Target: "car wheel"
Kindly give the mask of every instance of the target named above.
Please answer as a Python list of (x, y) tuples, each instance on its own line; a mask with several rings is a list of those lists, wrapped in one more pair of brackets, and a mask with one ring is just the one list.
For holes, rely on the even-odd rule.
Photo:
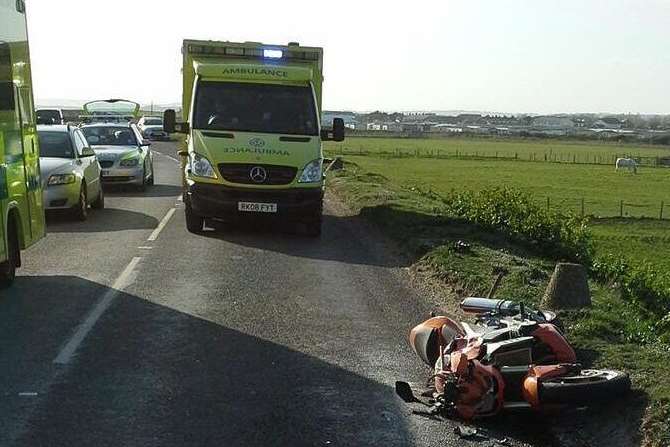
[(84, 186), (82, 185), (79, 196), (79, 200), (77, 204), (74, 209), (74, 216), (77, 220), (82, 221), (86, 221), (88, 217), (88, 207), (86, 190)]
[(20, 251), (17, 232), (12, 220), (10, 223), (8, 230), (8, 260), (0, 264), (0, 290), (9, 287), (14, 281), (16, 273), (16, 269), (20, 264)]
[(142, 174), (141, 178), (141, 182), (138, 186), (138, 190), (143, 193), (146, 189), (147, 182), (146, 181), (146, 163), (145, 163)]
[(97, 210), (104, 209), (105, 205), (105, 200), (104, 191), (102, 187), (100, 187), (100, 191), (98, 197), (91, 205), (92, 208)]
[(153, 164), (152, 162), (151, 173), (150, 177), (147, 182), (147, 183), (149, 186), (153, 186), (155, 183), (155, 177)]

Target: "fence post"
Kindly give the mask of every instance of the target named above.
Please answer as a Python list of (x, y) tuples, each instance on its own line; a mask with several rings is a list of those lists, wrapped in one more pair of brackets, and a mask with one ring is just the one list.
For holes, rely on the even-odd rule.
[(622, 219), (623, 215), (623, 200), (620, 200), (620, 216)]
[(662, 200), (661, 205), (659, 217), (660, 221), (661, 220), (663, 219), (664, 203)]
[(515, 159), (518, 159), (518, 153), (515, 153)]
[(547, 211), (551, 210), (550, 209), (550, 198), (551, 197), (547, 196)]
[(583, 218), (585, 214), (585, 202), (583, 197), (581, 200), (581, 217)]
[(576, 162), (576, 156), (577, 155), (573, 154), (573, 164), (577, 163)]

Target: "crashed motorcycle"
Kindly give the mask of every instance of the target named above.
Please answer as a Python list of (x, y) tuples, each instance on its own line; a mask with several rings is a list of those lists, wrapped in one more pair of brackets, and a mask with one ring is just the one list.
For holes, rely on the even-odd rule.
[(418, 399), (407, 382), (396, 382), (396, 392), (405, 402), (420, 403), (429, 408), (416, 413), (462, 418), (467, 420), (492, 416), (504, 410), (528, 410), (545, 411), (558, 409), (570, 405), (584, 406), (593, 402), (618, 397), (630, 389), (630, 379), (624, 372), (609, 370), (583, 369), (577, 362), (575, 351), (564, 337), (562, 324), (554, 312), (533, 309), (512, 301), (483, 298), (467, 298), (460, 303), (463, 310), (476, 315), (474, 324), (459, 322), (445, 316), (435, 316), (414, 327), (410, 334), (410, 343), (418, 356), (433, 369), (428, 390), (421, 395), (426, 399)]

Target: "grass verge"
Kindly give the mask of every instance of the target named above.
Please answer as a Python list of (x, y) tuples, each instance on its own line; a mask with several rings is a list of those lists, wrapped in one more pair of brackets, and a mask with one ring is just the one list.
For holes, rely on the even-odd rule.
[[(452, 287), (461, 296), (485, 294), (497, 273), (503, 271), (506, 276), (496, 296), (537, 304), (548, 282), (556, 259), (495, 229), (486, 228), (446, 212), (443, 202), (432, 194), (427, 194), (416, 188), (394, 183), (382, 175), (370, 172), (347, 162), (344, 169), (330, 174), (329, 185), (345, 202), (359, 211), (361, 216), (373, 223), (418, 262), (429, 267), (433, 274)], [(619, 368), (630, 372), (635, 388), (634, 397), (623, 403), (633, 430), (640, 429), (644, 444), (650, 446), (667, 446), (670, 442), (670, 376), (669, 347), (650, 337), (649, 327), (657, 323), (639, 303), (624, 299), (619, 286), (591, 281), (593, 305), (588, 309), (563, 313), (569, 339), (578, 349), (581, 362), (587, 365)]]

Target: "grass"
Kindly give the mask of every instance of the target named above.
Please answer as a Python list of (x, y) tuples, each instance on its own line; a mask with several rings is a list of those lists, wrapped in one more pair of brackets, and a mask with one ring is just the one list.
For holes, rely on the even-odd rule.
[(342, 143), (326, 143), (325, 148), (332, 153), (347, 155), (365, 154), (395, 156), (400, 155), (413, 156), (417, 155), (428, 156), (504, 157), (542, 161), (554, 161), (589, 163), (614, 163), (613, 159), (619, 156), (647, 157), (670, 156), (670, 147), (654, 145), (602, 142), (589, 142), (531, 139), (517, 139), (507, 138), (503, 139), (470, 137), (430, 138), (385, 138), (351, 137)]
[[(404, 160), (404, 168), (393, 160), (382, 160), (369, 157), (353, 157), (359, 165), (347, 163), (344, 170), (331, 174), (329, 185), (364, 217), (377, 225), (381, 231), (393, 239), (408, 253), (446, 283), (459, 295), (480, 295), (486, 292), (498, 272), (505, 272), (505, 277), (496, 296), (514, 299), (537, 305), (549, 280), (555, 261), (528, 247), (521, 246), (502, 234), (481, 228), (465, 220), (443, 214), (443, 204), (417, 187), (431, 185), (426, 179), (451, 181), (455, 177), (481, 185), (489, 181), (472, 178), (478, 167), (473, 166), (468, 176), (457, 169), (441, 170), (435, 161), (427, 163), (423, 160)], [(593, 307), (581, 311), (565, 312), (560, 316), (566, 322), (568, 338), (579, 348), (580, 360), (587, 365), (602, 366), (624, 369), (631, 374), (636, 392), (634, 397), (622, 404), (631, 415), (632, 430), (642, 427), (646, 446), (664, 446), (670, 444), (670, 367), (668, 346), (650, 343), (637, 335), (644, 333), (641, 329), (654, 322), (647, 321), (644, 311), (622, 298), (618, 289), (610, 285), (591, 282)], [(625, 225), (638, 236), (635, 243), (646, 244), (645, 235), (658, 236), (665, 222), (641, 221), (639, 227), (629, 222), (597, 221), (596, 233), (616, 247), (616, 226)], [(465, 241), (470, 247), (462, 249), (456, 241)], [(522, 167), (532, 164), (516, 163)]]
[[(548, 199), (551, 209), (580, 213), (583, 198), (585, 215), (609, 218), (593, 220), (593, 231), (598, 252), (613, 253), (655, 263), (670, 269), (670, 257), (661, 254), (670, 252), (670, 168), (642, 168), (637, 175), (615, 171), (610, 166), (461, 159), (391, 158), (353, 155), (345, 158), (354, 162), (367, 172), (383, 174), (402, 188), (430, 190), (443, 195), (452, 191), (472, 190), (476, 191), (502, 185), (512, 187), (531, 194), (539, 203), (546, 204)], [(664, 202), (664, 220), (652, 219), (660, 216), (661, 202)], [(623, 217), (634, 217), (640, 219), (619, 219), (623, 200)]]

